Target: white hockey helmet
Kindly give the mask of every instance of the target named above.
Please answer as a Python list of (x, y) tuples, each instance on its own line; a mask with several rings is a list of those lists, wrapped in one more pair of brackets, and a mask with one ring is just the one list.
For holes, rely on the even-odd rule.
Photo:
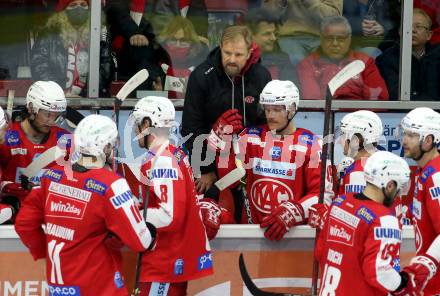
[(420, 138), (420, 142), (424, 140), (426, 136), (431, 135), (434, 137), (434, 143), (439, 145), (440, 141), (440, 113), (435, 111), (430, 108), (424, 107), (420, 107), (414, 109), (404, 116), (400, 124), (399, 128), (401, 132), (410, 131), (408, 132), (419, 134)]
[(7, 124), (8, 123), (7, 116), (3, 109), (0, 106), (0, 129), (3, 129)]
[(371, 111), (364, 110), (360, 110), (345, 115), (342, 119), (340, 125), (341, 132), (346, 135), (349, 140), (356, 134), (360, 134), (363, 138), (365, 144), (377, 143), (382, 135), (383, 133), (383, 129), (382, 122), (379, 116), (375, 113)]
[(286, 80), (285, 81), (279, 80), (272, 80), (266, 84), (260, 95), (260, 105), (284, 105), (286, 108), (286, 110), (290, 110), (291, 106), (295, 103), (295, 112), (298, 108), (300, 99), (298, 87), (293, 82)]
[(27, 93), (26, 98), (26, 104), (28, 107), (31, 102), (32, 104), (32, 111), (36, 113), (41, 109), (53, 112), (66, 112), (67, 103), (63, 89), (56, 83), (52, 81), (35, 81), (30, 87)]
[(175, 109), (173, 104), (168, 98), (155, 96), (149, 96), (141, 99), (137, 102), (135, 106), (132, 114), (137, 124), (141, 123), (143, 119), (148, 117), (151, 121), (152, 127), (158, 128), (165, 127), (172, 127), (175, 123)]
[(116, 145), (118, 137), (118, 133), (116, 125), (110, 118), (102, 115), (94, 115), (89, 115), (80, 121), (74, 132), (74, 142), (77, 150), (82, 154), (94, 156), (100, 156), (104, 155), (104, 147), (109, 144), (113, 147)]
[(389, 181), (393, 181), (397, 183), (397, 188), (401, 190), (405, 188), (408, 185), (410, 177), (410, 170), (408, 165), (406, 161), (402, 158), (390, 152), (386, 151), (379, 151), (372, 154), (367, 160), (364, 167), (365, 180), (370, 183), (380, 188), (385, 188)]

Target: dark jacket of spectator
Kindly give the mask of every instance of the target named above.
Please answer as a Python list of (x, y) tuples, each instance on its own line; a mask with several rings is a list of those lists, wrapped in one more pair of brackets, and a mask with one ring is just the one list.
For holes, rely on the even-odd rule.
[[(411, 100), (424, 101), (432, 100), (438, 101), (440, 98), (440, 45), (431, 46), (430, 44), (426, 44), (426, 51), (425, 55), (418, 59), (412, 55), (411, 78)], [(390, 95), (390, 100), (398, 100), (399, 88), (399, 74), (400, 52), (400, 45), (395, 46), (390, 48), (377, 58), (376, 62), (382, 76), (386, 81)]]
[[(72, 61), (69, 58), (69, 52), (74, 49), (69, 50), (66, 46), (66, 41), (62, 38), (60, 26), (46, 26), (46, 30), (40, 33), (36, 40), (31, 53), (31, 66), (32, 78), (35, 80), (51, 80), (56, 82), (65, 89), (68, 94), (71, 90), (70, 79), (66, 73), (70, 72), (80, 72), (85, 73), (84, 77), (79, 73), (80, 79), (85, 84), (78, 95), (83, 97), (87, 96), (88, 66), (89, 54), (88, 52), (89, 44), (84, 41), (80, 47), (84, 57), (77, 51), (75, 58), (76, 70), (68, 69), (68, 65), (72, 65)], [(109, 97), (109, 86), (113, 78), (114, 70), (113, 60), (111, 54), (111, 44), (108, 36), (101, 41), (100, 48), (100, 68), (99, 95), (102, 97)]]
[[(259, 105), (259, 96), (263, 88), (271, 79), (269, 71), (260, 64), (260, 54), (256, 46), (242, 71), (243, 75), (232, 80), (227, 76), (222, 66), (221, 59), (221, 52), (218, 46), (209, 55), (205, 62), (199, 65), (191, 74), (189, 78), (185, 99), (182, 122), (182, 130), (181, 132), (183, 136), (193, 134), (190, 140), (185, 143), (188, 150), (192, 153), (192, 145), (196, 136), (203, 134), (208, 134), (216, 120), (228, 109), (235, 108), (239, 110), (240, 114), (245, 114), (245, 118), (246, 126), (254, 126), (265, 122), (263, 111)], [(202, 174), (216, 170), (214, 162), (211, 166), (201, 168)], [(232, 107), (232, 97), (235, 103)]]
[(262, 65), (270, 71), (272, 79), (289, 80), (295, 83), (299, 88), (297, 74), (295, 68), (291, 62), (288, 55), (280, 50), (274, 50), (276, 51), (262, 53), (261, 60)]
[(355, 60), (362, 60), (365, 64), (365, 69), (361, 74), (356, 76), (338, 89), (334, 95), (334, 99), (361, 100), (388, 100), (389, 96), (385, 82), (381, 76), (379, 71), (375, 64), (374, 60), (364, 53), (356, 52), (351, 50), (344, 59), (337, 61), (322, 57), (318, 49), (298, 64), (298, 74), (302, 91), (302, 99), (324, 99), (328, 82), (346, 65)]

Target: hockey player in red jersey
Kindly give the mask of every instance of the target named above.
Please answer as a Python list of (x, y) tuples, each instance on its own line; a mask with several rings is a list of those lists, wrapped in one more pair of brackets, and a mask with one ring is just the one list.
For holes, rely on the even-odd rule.
[(413, 214), (413, 221), (417, 256), (411, 260), (410, 264), (407, 268), (409, 271), (414, 272), (414, 277), (419, 289), (424, 289), (424, 295), (433, 295), (440, 294), (440, 272), (437, 272), (440, 260), (440, 155), (438, 146), (440, 142), (440, 114), (429, 108), (416, 108), (407, 114), (402, 120), (400, 126), (403, 136), (403, 142), (404, 156), (413, 159), (417, 162), (419, 168), (416, 177), (415, 191), (412, 208)]
[[(260, 95), (260, 104), (263, 106), (267, 121), (267, 125), (247, 128), (241, 132), (239, 141), (240, 147), (240, 152), (246, 168), (246, 189), (249, 202), (244, 201), (246, 206), (243, 217), (242, 222), (247, 223), (259, 223), (261, 227), (265, 229), (265, 237), (271, 240), (280, 240), (293, 226), (305, 223), (308, 217), (308, 208), (318, 201), (320, 182), (320, 167), (321, 141), (309, 130), (296, 127), (293, 118), (297, 111), (299, 103), (299, 92), (297, 87), (290, 81), (273, 80), (267, 84)], [(216, 186), (214, 186), (205, 193), (206, 200), (214, 204), (217, 197)], [(234, 168), (233, 154), (232, 161), (228, 162), (227, 172)], [(225, 135), (218, 135), (218, 139), (225, 138)], [(333, 194), (327, 185), (328, 193)], [(209, 145), (218, 147), (216, 143)], [(205, 221), (209, 215), (204, 215)]]
[[(1, 199), (0, 203), (4, 205), (8, 205), (10, 215), (3, 215), (0, 220), (0, 224), (14, 218), (19, 208), (21, 201), (29, 192), (28, 188), (23, 188), (21, 184), (21, 170), (26, 167), (43, 152), (50, 148), (59, 144), (65, 147), (67, 140), (64, 135), (69, 132), (56, 126), (57, 119), (61, 117), (66, 110), (66, 100), (63, 91), (59, 85), (51, 81), (37, 81), (31, 85), (27, 93), (26, 98), (27, 111), (24, 120), (20, 122), (12, 122), (6, 130), (4, 143), (0, 144), (0, 165), (2, 172), (0, 188)], [(34, 184), (38, 184), (42, 173), (29, 181)]]
[(192, 172), (187, 155), (179, 148), (169, 143), (170, 128), (175, 124), (175, 110), (171, 101), (166, 98), (149, 96), (142, 99), (136, 104), (132, 115), (135, 121), (136, 132), (140, 146), (148, 150), (143, 164), (141, 168), (142, 181), (146, 186), (144, 192), (149, 191), (149, 199), (147, 215), (147, 221), (156, 226), (158, 234), (157, 246), (153, 252), (148, 253), (143, 256), (140, 278), (140, 295), (166, 295), (170, 296), (179, 295), (186, 295), (188, 281), (213, 274), (212, 256), (210, 247), (200, 215)]
[(361, 296), (384, 295), (416, 295), (416, 288), (409, 273), (405, 271), (399, 273), (400, 269), (399, 251), (401, 242), (401, 232), (398, 221), (389, 208), (398, 193), (409, 181), (410, 171), (406, 162), (401, 158), (389, 152), (381, 151), (375, 153), (367, 159), (364, 170), (366, 185), (362, 193), (350, 193), (338, 196), (333, 202), (316, 250), (317, 258), (323, 268), (321, 279), (320, 295), (324, 296), (333, 295), (351, 295), (355, 294)]
[(22, 241), (29, 249), (34, 259), (46, 258), (46, 269), (50, 295), (128, 295), (122, 276), (122, 270), (114, 249), (110, 249), (105, 242), (110, 234), (115, 235), (136, 252), (143, 252), (154, 244), (155, 226), (145, 224), (134, 200), (126, 180), (109, 170), (106, 163), (117, 140), (117, 131), (115, 123), (109, 118), (101, 115), (89, 115), (80, 122), (74, 133), (74, 143), (80, 154), (79, 160), (71, 166), (70, 175), (64, 166), (56, 165), (46, 170), (41, 179), (41, 185), (34, 187), (24, 201), (16, 219), (15, 228)]

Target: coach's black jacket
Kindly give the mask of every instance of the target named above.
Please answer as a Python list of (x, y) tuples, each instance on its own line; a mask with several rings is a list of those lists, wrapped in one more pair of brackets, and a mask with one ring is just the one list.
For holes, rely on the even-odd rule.
[[(259, 96), (263, 88), (271, 79), (269, 71), (260, 64), (260, 55), (258, 47), (254, 46), (250, 57), (246, 65), (243, 70), (243, 75), (235, 78), (231, 80), (224, 71), (221, 61), (221, 52), (219, 47), (215, 48), (208, 56), (205, 62), (199, 65), (191, 74), (189, 78), (184, 104), (181, 132), (183, 136), (193, 134), (191, 138), (184, 144), (191, 155), (194, 138), (201, 134), (208, 134), (216, 120), (226, 111), (234, 107), (240, 111), (240, 114), (245, 115), (245, 126), (254, 126), (265, 122), (264, 114), (259, 104)], [(215, 170), (215, 165), (211, 164), (210, 166), (201, 168), (201, 173), (211, 172)], [(232, 106), (232, 100), (234, 97), (234, 106)]]

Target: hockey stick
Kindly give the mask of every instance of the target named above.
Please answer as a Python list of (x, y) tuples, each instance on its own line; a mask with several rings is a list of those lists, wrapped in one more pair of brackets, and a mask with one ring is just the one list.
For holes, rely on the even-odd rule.
[(247, 270), (244, 260), (243, 254), (241, 253), (240, 252), (239, 259), (239, 267), (241, 276), (247, 288), (252, 295), (257, 296), (295, 296), (299, 294), (279, 293), (272, 292), (266, 291), (264, 291), (257, 287), (253, 281), (252, 280)]
[(66, 110), (66, 114), (65, 118), (68, 125), (70, 127), (74, 129), (84, 117), (85, 116), (75, 109), (71, 107), (67, 106)]
[(57, 146), (53, 146), (40, 155), (34, 161), (21, 171), (21, 174), (31, 179), (31, 178), (36, 176), (40, 171), (48, 165), (53, 162), (60, 157), (65, 156), (66, 150), (61, 149)]
[[(332, 78), (328, 84), (325, 102), (325, 115), (323, 129), (323, 143), (321, 157), (321, 170), (320, 174), (321, 176), (320, 191), (318, 203), (322, 204), (324, 201), (327, 162), (328, 154), (329, 136), (331, 108), (333, 96), (338, 89), (350, 79), (362, 72), (365, 68), (365, 63), (359, 60), (355, 60), (346, 66)], [(313, 257), (312, 286), (312, 296), (317, 295), (317, 287), (319, 271), (319, 265), (316, 259)], [(319, 229), (316, 229), (315, 238), (315, 249), (319, 236)]]
[(8, 120), (12, 121), (12, 115), (14, 102), (15, 94), (15, 90), (10, 90), (12, 89), (8, 90), (8, 95), (7, 106), (6, 113), (8, 117)]

